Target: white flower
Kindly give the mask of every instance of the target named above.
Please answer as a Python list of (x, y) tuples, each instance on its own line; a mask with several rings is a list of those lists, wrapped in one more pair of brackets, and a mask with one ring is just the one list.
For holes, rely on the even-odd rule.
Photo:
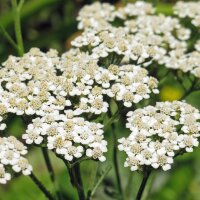
[(173, 162), (173, 158), (171, 157), (169, 157), (164, 154), (163, 154), (159, 153), (161, 154), (155, 155), (155, 157), (153, 159), (152, 168), (153, 166), (156, 170), (158, 167), (162, 167), (163, 170), (166, 171), (170, 169), (171, 169), (171, 165)]
[(97, 114), (104, 113), (106, 113), (108, 110), (108, 106), (109, 106), (107, 102), (104, 102), (101, 98), (97, 98), (95, 99), (89, 100), (89, 102), (91, 105), (90, 112)]
[(19, 159), (20, 155), (18, 152), (12, 150), (6, 149), (8, 150), (3, 150), (0, 155), (0, 159), (2, 164), (7, 165), (14, 165), (17, 161)]
[(93, 159), (97, 159), (102, 162), (104, 162), (106, 159), (104, 155), (102, 154), (107, 151), (105, 150), (103, 151), (100, 147), (96, 147), (92, 149), (89, 148), (86, 150), (86, 154), (88, 157), (92, 157)]
[(6, 184), (8, 180), (9, 181), (11, 178), (11, 174), (6, 172), (4, 167), (1, 163), (0, 165), (0, 184)]
[(75, 158), (79, 158), (82, 157), (83, 149), (83, 147), (81, 146), (76, 147), (71, 145), (67, 147), (67, 150), (64, 156), (66, 160), (71, 161)]
[(22, 137), (25, 141), (26, 139), (26, 143), (29, 144), (35, 143), (36, 144), (41, 144), (43, 140), (43, 137), (39, 135), (41, 134), (35, 130), (34, 132), (33, 130), (29, 131), (27, 129), (26, 134), (23, 134)]
[(50, 136), (47, 138), (48, 142), (47, 140), (47, 145), (48, 149), (53, 150), (54, 148), (57, 154), (61, 154), (63, 155), (65, 154), (67, 150), (66, 151), (66, 147), (72, 144), (72, 142), (70, 141), (65, 140), (65, 137), (61, 135), (58, 135), (54, 136)]
[(141, 150), (141, 154), (136, 155), (137, 158), (140, 162), (140, 164), (147, 165), (152, 165), (153, 161), (154, 163), (154, 158), (155, 150), (152, 148), (145, 148), (142, 152)]
[(179, 146), (181, 147), (179, 148), (183, 148), (188, 152), (193, 152), (193, 148), (198, 146), (199, 144), (198, 139), (193, 137), (189, 135), (180, 135), (179, 139), (180, 141)]
[(86, 129), (87, 130), (82, 130), (80, 133), (75, 136), (73, 140), (74, 140), (74, 142), (83, 144), (84, 145), (90, 144), (92, 141), (93, 143), (94, 137), (92, 133), (90, 133), (90, 131)]
[(25, 175), (26, 175), (26, 176), (31, 174), (32, 168), (33, 167), (29, 164), (27, 159), (23, 158), (19, 159), (17, 163), (12, 167), (14, 171), (18, 173), (21, 172)]
[(126, 160), (124, 164), (124, 167), (130, 167), (131, 171), (135, 171), (139, 169), (140, 163), (138, 159), (134, 156), (129, 156), (131, 157), (126, 158)]
[(6, 124), (5, 123), (1, 123), (0, 126), (0, 130), (5, 130), (6, 128)]

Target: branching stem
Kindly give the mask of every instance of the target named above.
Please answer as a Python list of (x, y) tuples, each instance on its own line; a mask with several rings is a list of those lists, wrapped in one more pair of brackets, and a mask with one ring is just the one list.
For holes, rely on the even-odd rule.
[(80, 200), (85, 200), (85, 197), (83, 185), (81, 175), (80, 168), (80, 164), (78, 163), (75, 165), (70, 169), (69, 170), (69, 174), (71, 178), (72, 181), (73, 179), (73, 184), (76, 188), (78, 193), (79, 199)]
[(2, 25), (0, 25), (0, 28), (2, 33), (6, 39), (10, 44), (13, 48), (15, 48), (16, 51), (18, 51), (18, 47), (14, 40), (12, 38)]
[(19, 57), (20, 55), (21, 57), (24, 53), (24, 48), (22, 36), (21, 25), (20, 15), (21, 11), (24, 1), (25, 0), (20, 0), (19, 4), (18, 5), (16, 0), (12, 0), (12, 4), (14, 16), (14, 21), (15, 33), (16, 39), (18, 50)]
[(120, 175), (119, 170), (118, 161), (118, 157), (117, 152), (118, 154), (117, 145), (117, 139), (116, 135), (115, 126), (116, 125), (112, 124), (113, 141), (114, 142), (113, 147), (113, 160), (115, 173), (116, 177), (118, 190), (120, 195), (121, 195), (121, 198), (123, 198), (123, 192), (122, 188)]
[(49, 200), (55, 200), (53, 196), (51, 194), (46, 188), (37, 178), (32, 172), (30, 176), (29, 174), (29, 176), (31, 179), (37, 186), (44, 194)]
[(42, 147), (42, 151), (43, 155), (46, 165), (46, 166), (48, 170), (49, 175), (54, 187), (55, 193), (57, 196), (59, 200), (59, 191), (57, 189), (55, 177), (55, 174), (50, 160), (47, 148), (46, 147)]
[(137, 200), (141, 200), (144, 190), (147, 184), (147, 182), (150, 176), (151, 172), (150, 170), (145, 170), (147, 171), (144, 171), (143, 179), (137, 194), (136, 199)]

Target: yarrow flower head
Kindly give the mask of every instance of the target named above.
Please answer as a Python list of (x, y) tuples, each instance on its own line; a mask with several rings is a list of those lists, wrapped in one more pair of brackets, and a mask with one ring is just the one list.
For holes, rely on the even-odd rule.
[[(60, 100), (60, 96), (54, 96), (51, 92), (55, 86), (56, 78), (57, 80), (56, 73), (54, 66), (59, 64), (59, 59), (57, 56), (57, 52), (52, 50), (46, 53), (42, 53), (39, 49), (33, 48), (26, 54), (22, 58), (10, 56), (7, 61), (3, 63), (3, 68), (0, 69), (0, 85), (1, 83), (0, 92), (1, 90), (0, 99), (0, 119), (1, 121), (5, 120), (7, 113), (13, 113), (17, 115), (31, 115), (31, 116), (35, 114), (41, 116), (45, 114), (49, 109), (54, 108), (59, 110), (63, 106), (72, 105), (69, 101), (65, 100), (60, 108), (56, 103)], [(5, 125), (1, 123), (1, 129), (5, 129)], [(53, 104), (52, 108), (49, 106)], [(46, 81), (49, 79), (50, 81)]]
[(94, 27), (98, 29), (99, 29), (102, 27), (104, 27), (110, 25), (106, 22), (109, 21), (113, 21), (114, 17), (113, 14), (112, 14), (115, 8), (111, 5), (112, 4), (95, 2), (91, 5), (87, 5), (82, 8), (78, 15), (77, 20), (79, 21), (78, 28), (80, 29)]
[(25, 140), (27, 144), (41, 144), (45, 145), (50, 150), (54, 151), (58, 156), (62, 156), (62, 158), (68, 161), (73, 161), (76, 159), (84, 157), (88, 157), (96, 160), (105, 161), (104, 153), (107, 152), (107, 143), (104, 139), (103, 130), (102, 131), (103, 125), (99, 123), (89, 122), (80, 117), (73, 117), (73, 111), (69, 110), (68, 109), (67, 114), (62, 114), (55, 116), (51, 115), (51, 114), (41, 118), (37, 118), (33, 120), (33, 123), (29, 124), (25, 134), (22, 136)]
[(172, 102), (159, 102), (154, 106), (147, 106), (142, 109), (138, 109), (134, 111), (130, 111), (127, 115), (128, 122), (125, 126), (130, 129), (131, 133), (127, 138), (123, 138), (119, 139), (119, 143), (118, 147), (120, 151), (124, 151), (127, 156), (124, 166), (129, 167), (132, 171), (141, 170), (145, 167), (157, 168), (161, 168), (165, 171), (170, 169), (175, 157), (185, 152), (192, 152), (194, 147), (198, 147), (199, 143), (198, 141), (200, 136), (199, 132), (200, 130), (200, 114), (198, 110), (190, 105), (186, 103), (178, 101)]
[(25, 175), (30, 175), (32, 170), (32, 166), (29, 164), (28, 160), (24, 157), (27, 153), (27, 147), (25, 146), (13, 136), (9, 136), (11, 137), (0, 137), (0, 184), (6, 184), (11, 178), (11, 174), (16, 173), (21, 173)]
[[(125, 107), (130, 107), (133, 103), (137, 103), (144, 99), (150, 98), (150, 94), (153, 93), (157, 94), (159, 92), (157, 88), (158, 82), (155, 78), (148, 76), (147, 70), (138, 66), (132, 65), (117, 65), (111, 64), (106, 68), (102, 65), (98, 64), (97, 60), (92, 58), (92, 56), (83, 53), (72, 56), (72, 50), (62, 55), (63, 59), (67, 61), (70, 56), (72, 61), (60, 70), (64, 71), (68, 71), (73, 69), (73, 76), (79, 72), (83, 73), (79, 80), (79, 84), (83, 86), (84, 89), (88, 88), (86, 93), (84, 97), (80, 98), (80, 103), (75, 110), (75, 114), (87, 113), (91, 113), (98, 114), (107, 112), (108, 108), (108, 102), (105, 101), (106, 97), (114, 98), (117, 101), (122, 101)], [(84, 59), (84, 62), (81, 60)], [(73, 51), (76, 52), (76, 50)]]
[(155, 60), (161, 64), (164, 57), (169, 51), (173, 51), (177, 49), (182, 49), (185, 53), (187, 45), (186, 41), (190, 38), (191, 33), (190, 29), (183, 27), (177, 18), (160, 14), (156, 15), (154, 14), (155, 8), (149, 3), (138, 1), (135, 3), (130, 3), (123, 7), (115, 8), (108, 4), (104, 4), (96, 3), (83, 7), (78, 17), (79, 24), (78, 28), (83, 29), (83, 33), (72, 41), (73, 46), (89, 52), (95, 58), (107, 59), (107, 58), (115, 60), (116, 55), (121, 58), (123, 62), (133, 61), (137, 63), (143, 63), (144, 61)]
[(175, 52), (171, 52), (171, 54), (163, 59), (163, 63), (165, 64), (166, 68), (179, 70), (185, 73), (189, 73), (199, 79), (200, 77), (200, 53), (198, 45), (198, 43), (196, 43), (196, 46), (195, 46), (197, 50), (184, 54), (184, 53), (180, 51)]
[(198, 2), (187, 2), (179, 1), (174, 7), (174, 13), (179, 16), (178, 17), (182, 18), (186, 18), (187, 17), (191, 19), (192, 20), (192, 24), (197, 27), (199, 28), (200, 26), (200, 11), (199, 13), (200, 6), (200, 2), (196, 1)]

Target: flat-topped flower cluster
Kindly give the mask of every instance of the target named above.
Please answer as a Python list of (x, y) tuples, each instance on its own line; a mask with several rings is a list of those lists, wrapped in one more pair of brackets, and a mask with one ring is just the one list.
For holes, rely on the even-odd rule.
[(34, 143), (37, 145), (42, 144), (47, 145), (48, 150), (53, 150), (57, 154), (63, 157), (65, 160), (70, 161), (74, 160), (74, 158), (80, 158), (85, 156), (100, 160), (102, 162), (106, 160), (105, 156), (103, 155), (107, 150), (107, 143), (104, 139), (103, 130), (102, 131), (103, 125), (99, 123), (90, 122), (85, 120), (81, 117), (74, 117), (73, 110), (68, 110), (63, 114), (55, 116), (51, 114), (45, 116), (41, 118), (37, 118), (33, 119), (33, 123), (29, 124), (25, 134), (21, 136), (27, 142), (25, 143), (30, 144)]
[[(154, 77), (149, 77), (147, 70), (139, 67), (135, 68), (134, 65), (126, 65), (120, 66), (111, 64), (108, 68), (98, 65), (97, 60), (93, 60), (90, 56), (85, 53), (72, 56), (71, 52), (65, 54), (60, 58), (55, 50), (51, 50), (45, 54), (38, 49), (34, 49), (32, 49), (21, 58), (12, 56), (5, 62), (0, 70), (1, 93), (0, 106), (1, 122), (5, 119), (7, 113), (14, 113), (18, 115), (34, 115), (43, 116), (48, 113), (53, 113), (57, 114), (67, 108), (73, 108), (76, 115), (91, 112), (89, 113), (100, 114), (108, 111), (108, 102), (105, 100), (106, 96), (113, 97), (118, 101), (123, 101), (125, 106), (130, 106), (133, 102), (137, 103), (143, 99), (149, 98), (150, 93), (158, 93), (157, 86), (157, 81)], [(5, 129), (5, 124), (1, 123), (1, 130)], [(67, 59), (70, 55), (71, 59)]]
[(180, 17), (181, 18), (187, 18), (187, 17), (191, 19), (193, 21), (191, 21), (193, 25), (199, 28), (200, 28), (200, 13), (199, 11), (200, 7), (200, 3), (199, 1), (195, 2), (188, 2), (181, 1), (177, 2), (177, 3), (174, 8), (174, 13)]
[(194, 147), (197, 147), (199, 144), (198, 139), (200, 135), (200, 114), (198, 110), (190, 105), (186, 103), (178, 101), (172, 102), (159, 102), (154, 106), (148, 106), (134, 111), (130, 111), (127, 115), (128, 122), (125, 126), (130, 129), (131, 133), (127, 138), (123, 137), (124, 138), (119, 139), (119, 150), (125, 152), (127, 156), (126, 160), (124, 164), (125, 167), (130, 167), (132, 171), (138, 170), (138, 169), (142, 170), (143, 167), (148, 166), (155, 168), (161, 168), (164, 170), (169, 170), (173, 161), (175, 157), (185, 152), (192, 152)]
[(27, 153), (27, 147), (22, 144), (24, 143), (22, 143), (13, 136), (9, 136), (11, 137), (0, 137), (0, 184), (6, 184), (11, 178), (11, 174), (17, 173), (21, 173), (25, 175), (30, 175), (32, 170), (32, 166), (29, 164), (28, 160), (24, 157)]
[[(146, 3), (138, 0), (135, 4), (130, 3), (123, 7), (115, 7), (112, 5), (105, 3), (102, 4), (98, 2), (86, 6), (81, 10), (77, 19), (79, 22), (78, 28), (83, 30), (83, 33), (72, 41), (72, 45), (85, 51), (89, 51), (92, 57), (97, 58), (104, 58), (108, 57), (110, 59), (117, 57), (121, 57), (123, 63), (128, 63), (143, 64), (144, 67), (151, 66), (152, 61), (155, 65), (155, 62), (168, 68), (189, 72), (198, 78), (200, 77), (199, 72), (199, 22), (200, 16), (199, 12), (200, 6), (199, 2), (178, 2), (174, 7), (174, 12), (175, 16), (166, 16), (162, 14), (156, 14), (156, 9), (150, 3)], [(195, 28), (187, 27), (182, 24), (181, 19), (188, 16)], [(191, 46), (190, 37), (192, 37), (192, 48)]]

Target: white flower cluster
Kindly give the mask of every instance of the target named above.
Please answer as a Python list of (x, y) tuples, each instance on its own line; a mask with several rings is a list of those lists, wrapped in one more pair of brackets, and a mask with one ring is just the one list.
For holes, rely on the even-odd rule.
[[(120, 103), (127, 107), (131, 107), (132, 103), (137, 103), (142, 100), (150, 98), (150, 93), (158, 93), (157, 85), (158, 83), (156, 79), (148, 76), (147, 70), (138, 66), (130, 65), (110, 65), (107, 69), (102, 65), (100, 66), (97, 59), (92, 58), (89, 54), (73, 49), (59, 57), (57, 51), (51, 50), (46, 53), (41, 52), (38, 48), (33, 48), (21, 58), (12, 56), (5, 62), (0, 70), (0, 112), (1, 130), (6, 129), (6, 118), (11, 113), (22, 116), (28, 126), (26, 132), (22, 137), (28, 144), (43, 145), (68, 161), (74, 161), (79, 158), (84, 157), (102, 161), (105, 161), (104, 153), (107, 152), (107, 143), (104, 139), (103, 132), (103, 125), (83, 120), (108, 112), (109, 102), (109, 98), (113, 98)], [(19, 163), (21, 167), (27, 160), (21, 159)], [(17, 165), (13, 169), (17, 171)], [(88, 116), (84, 115), (88, 112)]]
[[(134, 103), (137, 103), (143, 99), (147, 99), (150, 98), (150, 94), (153, 93), (157, 94), (159, 92), (157, 88), (158, 83), (156, 79), (148, 76), (147, 70), (142, 68), (138, 66), (130, 65), (124, 65), (120, 66), (116, 65), (111, 65), (107, 68), (102, 67), (97, 64), (97, 60), (95, 60), (85, 53), (83, 53), (72, 56), (76, 51), (77, 50), (72, 51), (63, 54), (63, 58), (65, 65), (61, 70), (62, 71), (70, 76), (71, 73), (69, 80), (76, 80), (71, 83), (76, 84), (79, 90), (76, 90), (76, 95), (80, 91), (82, 95), (79, 105), (74, 109), (76, 114), (89, 113), (99, 114), (103, 112), (107, 112), (108, 108), (108, 103), (104, 100), (107, 96), (113, 98), (118, 101), (123, 101), (124, 106), (129, 107)], [(82, 91), (81, 91), (78, 87), (82, 85)], [(77, 81), (77, 76), (80, 78)]]
[[(12, 56), (5, 62), (0, 70), (0, 123), (1, 121), (0, 129), (3, 130), (7, 127), (3, 121), (5, 120), (8, 113), (14, 113), (18, 115), (31, 115), (44, 116), (49, 113), (55, 113), (55, 115), (71, 106), (78, 116), (83, 113), (90, 113), (99, 114), (107, 112), (108, 108), (108, 104), (105, 100), (106, 96), (120, 96), (117, 100), (124, 100), (123, 97), (128, 91), (132, 97), (128, 101), (132, 102), (139, 101), (145, 98), (149, 98), (149, 94), (152, 92), (157, 93), (157, 80), (147, 75), (147, 71), (139, 67), (135, 67), (130, 65), (124, 66), (110, 65), (107, 69), (98, 65), (98, 60), (95, 60), (85, 53), (76, 50), (72, 50), (66, 53), (60, 58), (55, 50), (51, 50), (45, 54), (38, 49), (32, 49), (21, 58)], [(124, 77), (129, 78), (126, 81)]]
[(180, 18), (184, 18), (188, 17), (188, 18), (192, 19), (192, 24), (197, 27), (200, 28), (200, 3), (199, 1), (195, 2), (188, 2), (178, 1), (175, 6), (174, 9), (174, 13), (180, 17)]
[(61, 114), (56, 116), (51, 114), (45, 116), (45, 117), (33, 119), (33, 123), (29, 124), (25, 134), (21, 137), (26, 141), (27, 144), (31, 144), (33, 143), (38, 145), (42, 144), (46, 145), (49, 150), (53, 150), (57, 154), (61, 156), (66, 160), (69, 161), (86, 156), (103, 162), (106, 159), (103, 153), (107, 152), (107, 143), (104, 139), (103, 130), (102, 131), (103, 125), (99, 123), (89, 122), (80, 117), (74, 117), (74, 114), (72, 110), (66, 110), (65, 114)]
[[(34, 115), (34, 114), (42, 116), (49, 112), (55, 112), (65, 106), (71, 105), (71, 101), (63, 99), (59, 96), (53, 95), (53, 91), (57, 80), (56, 72), (54, 66), (59, 64), (59, 58), (56, 51), (52, 50), (46, 53), (42, 53), (39, 49), (33, 48), (26, 54), (22, 58), (10, 56), (7, 61), (3, 63), (3, 66), (0, 70), (0, 121), (5, 120), (8, 113), (14, 113), (18, 115)], [(3, 122), (1, 125), (1, 130), (7, 128)], [(59, 103), (62, 105), (60, 107)]]
[(165, 56), (164, 60), (163, 58), (163, 62), (165, 65), (165, 67), (172, 69), (177, 69), (182, 71), (186, 73), (188, 72), (194, 75), (195, 77), (200, 78), (200, 52), (199, 43), (200, 42), (196, 43), (196, 51), (194, 51), (187, 53), (184, 54), (182, 51), (172, 52), (171, 53), (169, 56)]
[[(122, 55), (129, 59), (143, 61), (148, 58), (152, 58), (159, 60), (171, 49), (175, 49), (186, 48), (186, 44), (185, 40), (189, 39), (190, 35), (190, 30), (183, 27), (177, 18), (161, 15), (153, 15), (154, 9), (152, 5), (144, 2), (139, 1), (133, 4), (128, 4), (124, 7), (116, 8), (108, 4), (93, 3), (95, 4), (85, 6), (80, 13), (78, 19), (80, 21), (79, 28), (85, 31), (72, 42), (72, 45), (79, 48), (83, 47), (90, 52), (93, 57), (106, 57), (111, 53), (115, 53), (118, 55)], [(120, 18), (121, 22), (116, 22)], [(103, 10), (105, 6), (107, 9)]]
[[(115, 7), (109, 4), (96, 2), (95, 4), (87, 5), (80, 11), (78, 18), (79, 23), (78, 28), (83, 30), (83, 32), (71, 42), (74, 47), (79, 48), (83, 51), (88, 53), (93, 59), (99, 59), (100, 63), (105, 63), (110, 60), (114, 64), (127, 64), (132, 63), (146, 67), (151, 66), (154, 60), (160, 65), (164, 65), (165, 67), (191, 73), (199, 79), (199, 42), (198, 37), (193, 39), (194, 45), (192, 43), (188, 41), (193, 33), (192, 29), (187, 28), (182, 25), (180, 18), (189, 17), (193, 19), (192, 22), (195, 26), (199, 26), (200, 7), (199, 2), (184, 2), (180, 1), (174, 6), (175, 13), (179, 16), (166, 16), (162, 14), (155, 14), (156, 9), (149, 3), (138, 1), (134, 3), (130, 3), (123, 7)], [(188, 48), (191, 44), (194, 46)]]
[(9, 136), (11, 137), (0, 137), (0, 184), (6, 184), (11, 178), (11, 172), (10, 174), (11, 169), (16, 173), (22, 173), (25, 175), (30, 175), (32, 170), (32, 166), (29, 164), (28, 160), (24, 157), (27, 153), (27, 148), (19, 141), (13, 136)]
[[(113, 13), (114, 9), (114, 6), (110, 5), (112, 4), (104, 3), (102, 4), (98, 2), (96, 2), (91, 5), (87, 5), (83, 7), (80, 11), (78, 16), (77, 19), (79, 21), (78, 28), (81, 29), (85, 28), (86, 27), (91, 27), (98, 28), (98, 29), (102, 27), (109, 26), (109, 23), (106, 21), (113, 21), (114, 19)], [(97, 12), (98, 11), (100, 12)]]
[(146, 3), (142, 1), (137, 1), (136, 3), (132, 4), (130, 3), (126, 5), (126, 6), (122, 8), (120, 6), (117, 10), (113, 5), (106, 3), (102, 3), (96, 2), (90, 5), (87, 5), (82, 8), (78, 15), (77, 20), (79, 21), (78, 28), (81, 29), (88, 29), (86, 28), (100, 30), (107, 28), (111, 26), (110, 22), (112, 22), (117, 18), (124, 19), (132, 17), (134, 17), (142, 15), (153, 14), (155, 9), (153, 7), (150, 3)]
[(143, 167), (161, 168), (165, 171), (170, 169), (174, 159), (176, 156), (185, 152), (192, 152), (194, 147), (197, 147), (199, 144), (198, 140), (200, 136), (199, 132), (200, 130), (200, 114), (198, 110), (190, 105), (186, 103), (178, 101), (172, 102), (158, 102), (155, 107), (153, 106), (147, 106), (142, 109), (138, 109), (132, 112), (132, 111), (127, 114), (128, 118), (128, 122), (125, 126), (130, 129), (131, 133), (127, 138), (123, 138), (119, 139), (119, 150), (125, 152), (127, 156), (126, 160), (124, 164), (125, 167), (130, 167), (132, 171), (138, 170), (142, 170)]
[[(79, 159), (94, 159), (102, 162), (106, 160), (107, 144), (104, 137), (102, 124), (90, 121), (97, 118), (108, 111), (110, 100), (114, 99), (119, 107), (124, 106), (129, 108), (145, 99), (149, 99), (151, 94), (158, 94), (158, 80), (148, 75), (148, 71), (142, 67), (146, 67), (156, 62), (169, 68), (179, 69), (185, 72), (190, 72), (200, 79), (200, 39), (195, 44), (193, 53), (187, 51), (187, 41), (190, 37), (190, 30), (182, 26), (178, 18), (154, 14), (155, 9), (151, 4), (139, 1), (133, 4), (128, 4), (124, 7), (116, 8), (109, 4), (97, 2), (86, 6), (80, 11), (78, 18), (79, 23), (78, 27), (83, 30), (82, 34), (72, 41), (73, 48), (59, 57), (57, 50), (52, 49), (46, 53), (41, 52), (38, 48), (33, 48), (22, 57), (11, 56), (2, 65), (0, 69), (0, 130), (4, 130), (6, 126), (7, 115), (14, 114), (21, 116), (27, 124), (27, 130), (22, 136), (28, 146), (32, 144), (47, 148), (55, 152), (57, 156), (69, 162), (75, 162)], [(197, 109), (183, 102), (166, 102), (157, 103), (155, 107), (150, 106), (127, 113), (128, 121), (126, 125), (131, 131), (130, 137), (119, 139), (119, 150), (125, 151), (128, 157), (125, 162), (125, 167), (129, 166), (133, 172), (146, 166), (168, 170), (173, 162), (174, 157), (183, 152), (191, 152), (194, 146), (198, 146), (198, 140), (200, 128), (200, 115)], [(21, 172), (26, 175), (30, 175), (32, 168), (24, 156), (27, 152), (26, 147), (13, 136), (6, 138), (0, 138), (0, 183), (5, 183), (12, 178), (8, 168), (9, 165), (16, 172)], [(193, 25), (197, 24), (199, 12), (189, 16), (186, 12), (186, 16), (193, 18)], [(178, 3), (175, 8), (176, 13), (180, 15), (179, 8), (182, 3)]]
[[(158, 59), (164, 55), (166, 51), (162, 48), (158, 46), (150, 44), (156, 42), (155, 40), (148, 40), (152, 38), (150, 35), (147, 41), (148, 36), (136, 35), (129, 34), (129, 33), (126, 27), (110, 27), (107, 31), (107, 29), (100, 31), (94, 29), (90, 30), (85, 30), (82, 34), (72, 41), (72, 45), (75, 47), (85, 49), (91, 53), (91, 57), (95, 59), (102, 58), (108, 58), (114, 62), (112, 63), (118, 62), (117, 57), (121, 57), (125, 59), (134, 61), (139, 64), (149, 59)], [(152, 39), (157, 39), (156, 37)], [(160, 42), (160, 40), (157, 41)]]

